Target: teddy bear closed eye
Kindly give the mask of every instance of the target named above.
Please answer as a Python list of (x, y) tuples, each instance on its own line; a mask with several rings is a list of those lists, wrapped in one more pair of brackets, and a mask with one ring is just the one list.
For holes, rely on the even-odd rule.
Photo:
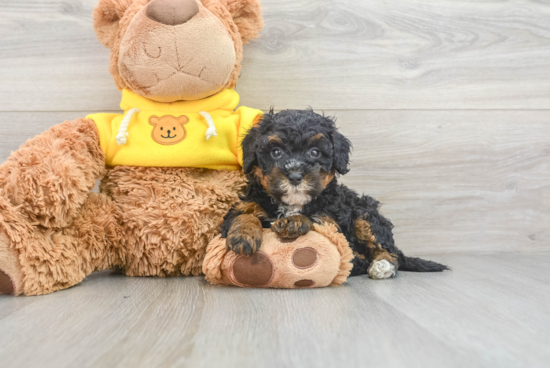
[(155, 116), (151, 116), (149, 119), (149, 124), (154, 126), (152, 133), (152, 139), (156, 142), (163, 145), (171, 145), (176, 144), (182, 141), (186, 138), (187, 132), (184, 126), (189, 122), (189, 118), (184, 115), (177, 117), (166, 115), (161, 117)]

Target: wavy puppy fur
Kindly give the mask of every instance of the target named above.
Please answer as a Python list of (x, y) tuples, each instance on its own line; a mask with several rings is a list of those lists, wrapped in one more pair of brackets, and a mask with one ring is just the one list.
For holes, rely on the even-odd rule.
[[(366, 195), (360, 195), (351, 189), (337, 182), (336, 175), (345, 175), (348, 171), (351, 144), (337, 129), (333, 119), (317, 114), (310, 110), (287, 110), (276, 113), (272, 111), (264, 116), (260, 124), (251, 129), (243, 142), (243, 162), (248, 184), (245, 194), (241, 196), (241, 202), (228, 213), (222, 226), (222, 237), (232, 234), (235, 239), (240, 230), (236, 221), (243, 213), (243, 208), (256, 208), (257, 219), (264, 228), (271, 228), (281, 239), (292, 238), (306, 234), (312, 227), (313, 223), (334, 224), (345, 236), (355, 254), (351, 275), (367, 274), (376, 262), (389, 262), (395, 269), (424, 272), (443, 271), (447, 266), (417, 258), (406, 257), (394, 244), (391, 222), (379, 213), (379, 202)], [(245, 247), (237, 240), (227, 244), (238, 253), (250, 254), (254, 249)]]

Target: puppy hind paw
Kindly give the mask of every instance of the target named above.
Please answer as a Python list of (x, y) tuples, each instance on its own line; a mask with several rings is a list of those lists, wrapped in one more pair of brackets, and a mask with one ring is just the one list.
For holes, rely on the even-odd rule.
[(379, 280), (386, 279), (396, 276), (396, 266), (387, 260), (378, 260), (373, 262), (368, 271), (368, 274), (370, 278)]

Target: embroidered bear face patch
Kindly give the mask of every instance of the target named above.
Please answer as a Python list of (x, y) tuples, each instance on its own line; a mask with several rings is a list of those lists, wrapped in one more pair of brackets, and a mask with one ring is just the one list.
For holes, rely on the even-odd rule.
[(156, 142), (163, 145), (171, 145), (176, 144), (184, 140), (187, 132), (184, 126), (189, 122), (189, 118), (184, 115), (177, 117), (166, 115), (161, 117), (155, 116), (151, 116), (148, 123), (154, 126), (152, 133), (152, 139)]

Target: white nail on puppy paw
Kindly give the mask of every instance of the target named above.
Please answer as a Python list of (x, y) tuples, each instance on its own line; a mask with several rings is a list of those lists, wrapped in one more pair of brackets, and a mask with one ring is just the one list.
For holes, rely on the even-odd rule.
[(379, 261), (374, 261), (368, 271), (369, 277), (373, 279), (386, 279), (394, 276), (396, 272), (395, 265), (386, 260), (377, 260)]

